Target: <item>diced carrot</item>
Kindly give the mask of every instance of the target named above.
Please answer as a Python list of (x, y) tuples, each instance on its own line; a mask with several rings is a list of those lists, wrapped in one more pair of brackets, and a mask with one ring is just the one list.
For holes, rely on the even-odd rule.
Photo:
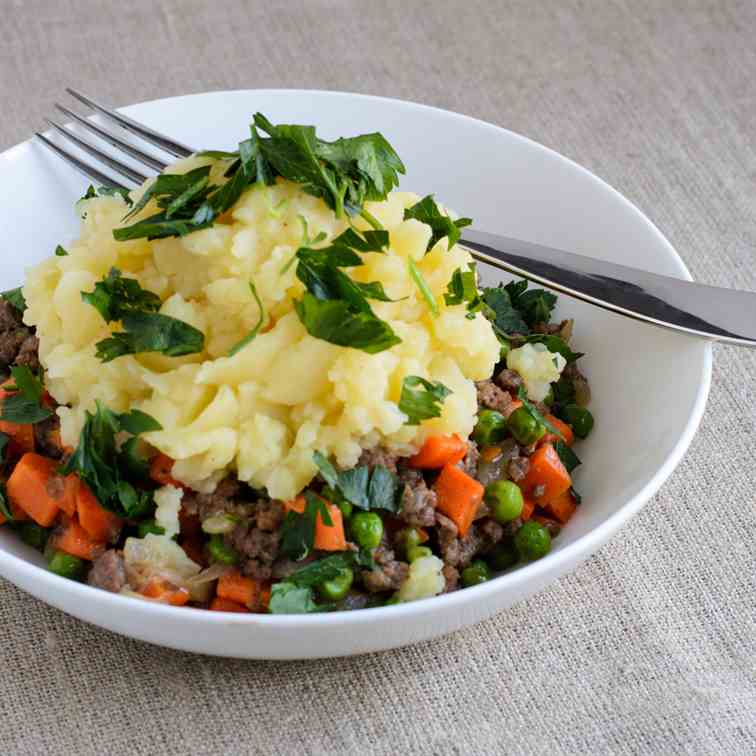
[(211, 603), (208, 610), (214, 611), (240, 613), (249, 613), (249, 609), (243, 605), (229, 599), (216, 596)]
[(559, 440), (563, 440), (570, 447), (574, 442), (574, 433), (569, 425), (553, 415), (547, 414), (544, 418), (561, 433), (562, 439), (554, 433), (547, 432), (539, 441), (539, 445), (546, 443), (555, 443)]
[(473, 521), (483, 497), (484, 491), (482, 484), (453, 464), (445, 464), (434, 486), (437, 496), (437, 508), (455, 523), (462, 538), (466, 535)]
[(543, 504), (543, 507), (555, 517), (562, 524), (566, 523), (572, 516), (576, 510), (576, 503), (570, 491), (569, 489), (558, 496)]
[(271, 583), (265, 583), (261, 588), (258, 601), (258, 611), (262, 612), (267, 611), (269, 605), (271, 594)]
[[(320, 514), (317, 514), (313, 547), (318, 550), (329, 551), (342, 551), (347, 549), (341, 510), (337, 506), (325, 501), (333, 524), (329, 526), (324, 523)], [(293, 500), (285, 501), (284, 505), (287, 510), (292, 510), (302, 514), (305, 510), (306, 501), (304, 496), (300, 495)]]
[(59, 550), (86, 560), (93, 560), (102, 554), (105, 549), (105, 543), (93, 540), (89, 535), (75, 519), (71, 519), (57, 527), (49, 541), (52, 548)]
[(468, 443), (457, 435), (447, 435), (431, 436), (425, 441), (419, 452), (409, 459), (409, 465), (414, 468), (427, 469), (438, 469), (448, 465), (452, 465), (464, 458), (468, 450)]
[(501, 447), (495, 446), (488, 446), (484, 447), (480, 453), (480, 458), (482, 462), (490, 463), (497, 459), (501, 455), (502, 451)]
[(5, 523), (7, 520), (7, 518), (3, 515), (0, 512), (0, 525), (5, 524)]
[(33, 452), (35, 448), (34, 429), (33, 425), (29, 424), (22, 424), (6, 421), (0, 421), (0, 431), (10, 437), (8, 445), (7, 456), (13, 458), (20, 456), (28, 452)]
[(163, 453), (159, 453), (150, 460), (150, 478), (156, 482), (163, 486), (170, 485), (177, 488), (186, 489), (185, 485), (173, 478), (171, 472), (175, 461)]
[(174, 606), (182, 606), (189, 602), (189, 591), (185, 588), (177, 586), (163, 578), (153, 577), (147, 583), (141, 590), (141, 594), (149, 598)]
[(32, 453), (26, 453), (18, 462), (7, 482), (7, 492), (10, 500), (29, 515), (35, 522), (44, 527), (52, 525), (60, 510), (56, 501), (48, 491), (48, 484), (58, 465), (57, 461)]
[(558, 497), (570, 488), (572, 483), (570, 475), (561, 461), (554, 447), (550, 444), (543, 444), (529, 457), (529, 470), (525, 477), (519, 484), (524, 494), (532, 498), (536, 504), (542, 506)]
[(122, 520), (114, 514), (103, 507), (85, 483), (81, 481), (77, 494), (76, 505), (79, 522), (84, 530), (88, 533), (93, 540), (105, 542), (114, 542), (118, 535), (123, 524)]
[(536, 506), (534, 501), (527, 497), (523, 497), (523, 508), (520, 517), (523, 521), (527, 521), (531, 519), (535, 510)]
[(260, 595), (262, 584), (252, 578), (244, 576), (237, 570), (233, 570), (224, 574), (219, 578), (216, 591), (218, 597), (231, 600), (248, 608), (254, 608), (258, 603)]

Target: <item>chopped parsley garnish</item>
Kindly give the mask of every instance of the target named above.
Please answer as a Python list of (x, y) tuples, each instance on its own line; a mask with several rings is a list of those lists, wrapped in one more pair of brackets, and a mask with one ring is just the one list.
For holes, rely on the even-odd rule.
[(527, 333), (529, 329), (520, 312), (512, 305), (509, 293), (503, 285), (483, 289), (482, 298), (487, 308), (483, 312), (491, 322), (498, 335), (505, 337), (516, 333), (520, 334)]
[(434, 295), (421, 273), (412, 259), (408, 257), (408, 269), (411, 277), (426, 302), (434, 317), (438, 317), (439, 311)]
[(413, 206), (404, 210), (404, 219), (415, 219), (430, 226), (433, 231), (426, 251), (430, 251), (441, 238), (448, 237), (448, 247), (450, 250), (460, 238), (461, 234), (460, 229), (471, 224), (473, 219), (465, 218), (453, 220), (447, 215), (443, 214), (435, 202), (432, 195), (428, 195)]
[(322, 610), (314, 601), (311, 588), (297, 585), (290, 582), (280, 582), (272, 585), (268, 608), (270, 614), (300, 614), (317, 612)]
[(155, 200), (160, 211), (129, 226), (114, 230), (114, 239), (121, 241), (145, 237), (150, 239), (184, 235), (211, 225), (235, 204), (244, 191), (254, 184), (269, 185), (279, 176), (300, 184), (305, 192), (323, 199), (339, 216), (361, 214), (369, 215), (363, 208), (365, 201), (381, 201), (398, 183), (398, 174), (405, 170), (398, 156), (382, 135), (375, 133), (329, 142), (319, 139), (313, 126), (295, 125), (273, 125), (263, 114), (257, 113), (250, 127), (250, 138), (241, 142), (236, 153), (209, 151), (199, 154), (211, 158), (232, 160), (225, 174), (226, 182), (219, 185), (210, 183), (210, 166), (204, 166), (183, 174), (160, 174), (133, 207), (127, 218), (141, 211), (150, 200)]
[(408, 418), (405, 424), (410, 425), (418, 425), (421, 421), (441, 416), (441, 406), (446, 397), (453, 392), (440, 382), (432, 382), (418, 376), (406, 376), (403, 381), (400, 399), (398, 406), (400, 411), (404, 413)]
[(68, 256), (68, 253), (66, 249), (60, 245), (57, 245), (55, 249), (55, 256), (61, 257)]
[(16, 392), (2, 399), (2, 408), (0, 412), (0, 420), (21, 424), (33, 424), (43, 421), (52, 415), (52, 411), (41, 404), (44, 391), (42, 383), (31, 371), (27, 366), (15, 366), (11, 368), (11, 373), (15, 386), (14, 388), (6, 387), (6, 391), (12, 390)]
[(123, 457), (124, 449), (118, 450), (116, 436), (121, 433), (128, 433), (134, 436), (145, 432), (162, 430), (162, 426), (152, 417), (137, 410), (119, 415), (106, 408), (98, 400), (94, 414), (86, 411), (86, 418), (76, 449), (61, 470), (62, 474), (78, 473), (91, 489), (102, 506), (122, 517), (135, 518), (147, 515), (153, 506), (152, 493), (134, 487), (127, 479), (129, 475), (128, 465)]
[(85, 194), (81, 197), (79, 201), (86, 200), (99, 196), (120, 196), (127, 204), (131, 205), (132, 202), (129, 196), (129, 189), (118, 187), (109, 187), (101, 186), (96, 189), (93, 185), (90, 184)]
[(233, 356), (255, 339), (263, 324), (264, 320), (264, 311), (262, 303), (253, 282), (249, 283), (251, 292), (259, 309), (259, 318), (256, 324), (247, 335), (230, 349), (228, 355), (229, 357)]
[(535, 421), (545, 427), (549, 433), (556, 435), (560, 439), (564, 439), (562, 433), (541, 414), (535, 406), (529, 400), (526, 392), (523, 386), (519, 386), (517, 393), (517, 398), (522, 401), (523, 407), (531, 416)]
[(487, 308), (477, 288), (477, 280), (475, 263), (469, 263), (470, 270), (464, 271), (458, 267), (453, 273), (444, 295), (445, 303), (449, 306), (459, 305), (465, 303), (468, 312), (466, 316), (469, 320), (474, 318), (476, 313)]
[(339, 576), (340, 572), (346, 568), (351, 568), (355, 563), (355, 555), (350, 551), (330, 555), (302, 567), (286, 578), (286, 582), (302, 587), (311, 587)]
[(504, 287), (509, 296), (512, 307), (519, 311), (527, 324), (531, 327), (537, 323), (550, 321), (551, 313), (557, 302), (557, 295), (543, 289), (528, 289), (528, 281), (522, 280), (517, 282), (511, 282)]
[(319, 515), (325, 525), (332, 526), (333, 522), (324, 500), (310, 491), (305, 491), (305, 508), (303, 513), (288, 511), (281, 527), (281, 553), (289, 558), (299, 561), (307, 557), (313, 549), (316, 520)]
[(298, 317), (310, 335), (340, 346), (352, 347), (373, 354), (392, 347), (401, 341), (389, 325), (374, 314), (367, 300), (390, 301), (380, 282), (363, 283), (352, 280), (341, 268), (361, 266), (364, 262), (353, 246), (363, 251), (379, 251), (387, 239), (381, 232), (367, 232), (361, 236), (350, 229), (335, 239), (329, 247), (321, 249), (301, 248), (296, 252), (297, 264), (296, 275), (306, 288), (303, 297), (294, 303)]
[(26, 311), (26, 304), (23, 292), (22, 287), (17, 288), (0, 293), (0, 297), (7, 301), (17, 310), (22, 314)]
[(572, 449), (562, 440), (557, 440), (554, 444), (554, 448), (563, 464), (567, 470), (567, 472), (571, 474), (575, 468), (581, 464), (581, 461)]
[(114, 332), (111, 337), (97, 343), (96, 356), (105, 363), (123, 355), (150, 352), (159, 352), (168, 356), (179, 356), (201, 352), (204, 347), (204, 334), (186, 322), (156, 312), (160, 306), (160, 298), (153, 293), (143, 289), (136, 279), (124, 278), (119, 270), (113, 268), (103, 280), (97, 283), (93, 291), (80, 293), (83, 301), (95, 307), (107, 323), (121, 321), (124, 331)]
[(392, 512), (398, 512), (397, 496), (400, 489), (399, 478), (382, 465), (375, 465), (371, 473), (367, 466), (362, 465), (339, 473), (325, 456), (316, 451), (312, 457), (318, 467), (321, 475), (330, 488), (355, 506), (363, 510), (380, 509)]

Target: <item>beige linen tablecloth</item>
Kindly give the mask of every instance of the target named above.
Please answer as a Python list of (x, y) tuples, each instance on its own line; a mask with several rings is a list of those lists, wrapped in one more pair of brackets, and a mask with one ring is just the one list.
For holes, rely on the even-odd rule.
[[(753, 754), (756, 750), (756, 560), (756, 352), (717, 348), (711, 397), (700, 431), (676, 473), (639, 516), (582, 568), (526, 603), (455, 635), (406, 649), (359, 658), (301, 663), (262, 663), (212, 659), (160, 649), (87, 626), (0, 582), (0, 754), (314, 754), (355, 753), (398, 754)], [(517, 0), (513, 2), (446, 2), (316, 0), (293, 2), (0, 0), (0, 149), (27, 138), (68, 84), (118, 104), (218, 88), (309, 87), (352, 90), (421, 101), (476, 116), (525, 134), (586, 165), (629, 197), (667, 234), (699, 281), (756, 289), (756, 2), (718, 0)]]

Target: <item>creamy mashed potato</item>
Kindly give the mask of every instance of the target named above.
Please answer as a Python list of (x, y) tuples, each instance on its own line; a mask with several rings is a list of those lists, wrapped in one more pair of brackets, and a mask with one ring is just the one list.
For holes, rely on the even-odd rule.
[[(280, 178), (275, 186), (250, 188), (216, 226), (178, 238), (117, 242), (112, 235), (128, 209), (120, 197), (97, 197), (82, 203), (81, 237), (67, 246), (69, 256), (51, 258), (30, 270), (24, 290), (27, 304), (25, 323), (36, 326), (47, 387), (60, 406), (63, 443), (76, 445), (86, 410), (92, 410), (97, 399), (117, 412), (138, 408), (158, 419), (164, 430), (145, 434), (145, 441), (176, 460), (173, 476), (201, 490), (211, 490), (230, 468), (255, 487), (265, 487), (273, 498), (291, 498), (306, 486), (317, 471), (312, 459), (314, 450), (333, 456), (342, 467), (354, 466), (362, 450), (380, 444), (402, 453), (412, 453), (430, 434), (457, 433), (466, 438), (473, 429), (477, 408), (474, 380), (489, 378), (500, 351), (491, 324), (480, 314), (467, 320), (464, 305), (447, 307), (442, 296), (455, 269), (471, 263), (470, 253), (458, 245), (448, 251), (446, 238), (425, 255), (431, 229), (416, 220), (403, 220), (404, 209), (419, 201), (415, 194), (393, 191), (385, 201), (365, 206), (391, 232), (388, 254), (364, 253), (364, 265), (348, 271), (358, 281), (381, 281), (392, 302), (370, 301), (376, 315), (389, 323), (403, 342), (375, 356), (310, 337), (294, 311), (293, 302), (305, 289), (295, 276), (296, 264), (287, 265), (305, 237), (324, 232), (330, 240), (348, 227), (321, 200), (306, 194), (296, 185)], [(143, 287), (161, 296), (163, 313), (188, 322), (205, 333), (205, 352), (177, 358), (154, 354), (128, 355), (103, 364), (95, 356), (95, 344), (119, 327), (106, 324), (97, 310), (80, 298), (114, 267), (137, 279)], [(444, 383), (453, 392), (443, 403), (442, 416), (410, 427), (398, 406), (403, 378), (409, 374)], [(254, 282), (265, 312), (264, 332), (231, 358), (227, 352), (255, 326), (260, 313), (248, 285)], [(440, 314), (435, 318), (408, 273), (408, 259), (414, 260), (436, 298)], [(176, 163), (170, 170), (180, 172), (213, 163), (211, 178), (219, 179), (227, 164), (196, 157)], [(151, 202), (138, 218), (155, 212)]]

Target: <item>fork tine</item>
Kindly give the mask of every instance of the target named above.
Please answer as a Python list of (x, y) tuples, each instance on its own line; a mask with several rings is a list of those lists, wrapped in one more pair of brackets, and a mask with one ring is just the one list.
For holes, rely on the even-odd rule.
[(136, 160), (159, 172), (165, 171), (167, 164), (133, 146), (108, 130), (89, 120), (81, 116), (60, 104), (56, 103), (55, 107), (68, 117), (73, 120), (83, 128), (93, 133), (107, 143), (131, 156)]
[(45, 146), (81, 173), (102, 186), (119, 189), (130, 189), (128, 187), (67, 152), (61, 148), (39, 132), (35, 132), (35, 134)]
[(66, 88), (67, 92), (79, 101), (113, 121), (126, 130), (136, 135), (145, 141), (179, 158), (187, 157), (194, 153), (192, 149), (165, 136), (113, 110), (106, 108), (92, 100), (88, 97), (71, 88)]
[(141, 185), (148, 177), (103, 152), (89, 142), (79, 137), (51, 119), (45, 119), (51, 126), (67, 139), (75, 144), (83, 150), (94, 157), (99, 161), (135, 182)]

